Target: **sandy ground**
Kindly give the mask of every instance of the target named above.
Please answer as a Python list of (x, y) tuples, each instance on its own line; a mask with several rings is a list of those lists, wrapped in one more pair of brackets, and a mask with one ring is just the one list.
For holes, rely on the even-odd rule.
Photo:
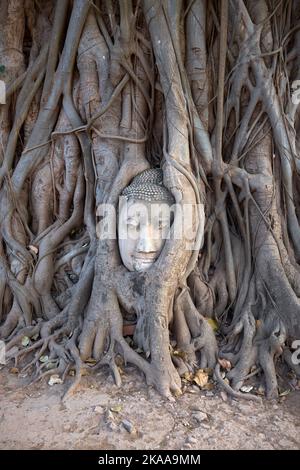
[(264, 401), (260, 404), (245, 401), (223, 400), (219, 392), (205, 392), (198, 390), (196, 386), (172, 403), (165, 401), (152, 389), (147, 388), (143, 383), (141, 375), (129, 366), (125, 371), (122, 388), (116, 388), (108, 371), (101, 371), (96, 375), (84, 377), (76, 393), (65, 402), (60, 401), (66, 385), (57, 384), (50, 387), (46, 381), (34, 385), (24, 386), (25, 378), (21, 379), (4, 368), (0, 372), (0, 449), (185, 449), (300, 449), (300, 391), (293, 392), (279, 401), (271, 402)]

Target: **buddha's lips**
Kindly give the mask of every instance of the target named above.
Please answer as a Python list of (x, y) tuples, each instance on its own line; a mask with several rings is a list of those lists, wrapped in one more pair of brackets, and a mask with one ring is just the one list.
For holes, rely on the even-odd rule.
[(133, 259), (139, 262), (149, 262), (147, 263), (153, 262), (155, 261), (157, 257), (155, 256), (148, 257), (146, 256), (134, 256)]

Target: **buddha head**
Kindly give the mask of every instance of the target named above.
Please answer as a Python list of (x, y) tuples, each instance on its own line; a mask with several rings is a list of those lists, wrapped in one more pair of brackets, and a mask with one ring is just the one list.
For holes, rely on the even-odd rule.
[(133, 179), (130, 185), (123, 190), (120, 200), (118, 224), (118, 239), (120, 255), (124, 266), (130, 271), (145, 271), (150, 268), (160, 255), (166, 240), (168, 238), (172, 221), (172, 212), (171, 207), (175, 202), (172, 194), (163, 184), (163, 173), (161, 169), (150, 169), (142, 172)]

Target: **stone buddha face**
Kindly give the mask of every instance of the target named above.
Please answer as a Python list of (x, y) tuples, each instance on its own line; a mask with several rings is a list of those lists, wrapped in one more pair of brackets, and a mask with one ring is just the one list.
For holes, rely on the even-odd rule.
[(132, 183), (124, 190), (120, 201), (118, 225), (118, 239), (120, 255), (124, 266), (130, 271), (144, 271), (150, 268), (159, 256), (168, 237), (170, 228), (172, 221), (172, 214), (171, 207), (174, 203), (173, 197), (167, 188), (163, 186), (163, 177), (162, 170), (156, 169), (146, 170), (133, 179)]

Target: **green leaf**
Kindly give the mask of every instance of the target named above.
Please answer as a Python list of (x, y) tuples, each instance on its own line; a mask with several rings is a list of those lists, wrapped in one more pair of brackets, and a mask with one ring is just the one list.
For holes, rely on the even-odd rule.
[(47, 355), (44, 355), (40, 357), (39, 360), (40, 362), (44, 363), (48, 362), (49, 358)]
[(30, 341), (29, 337), (28, 336), (24, 336), (22, 339), (21, 343), (23, 344), (21, 345), (25, 347), (29, 345)]
[(1, 64), (3, 65), (0, 65), (0, 73), (3, 74), (4, 73), (6, 69), (5, 65)]
[(115, 413), (119, 413), (121, 412), (123, 408), (122, 405), (117, 405), (112, 407), (111, 406), (110, 411), (111, 411)]

